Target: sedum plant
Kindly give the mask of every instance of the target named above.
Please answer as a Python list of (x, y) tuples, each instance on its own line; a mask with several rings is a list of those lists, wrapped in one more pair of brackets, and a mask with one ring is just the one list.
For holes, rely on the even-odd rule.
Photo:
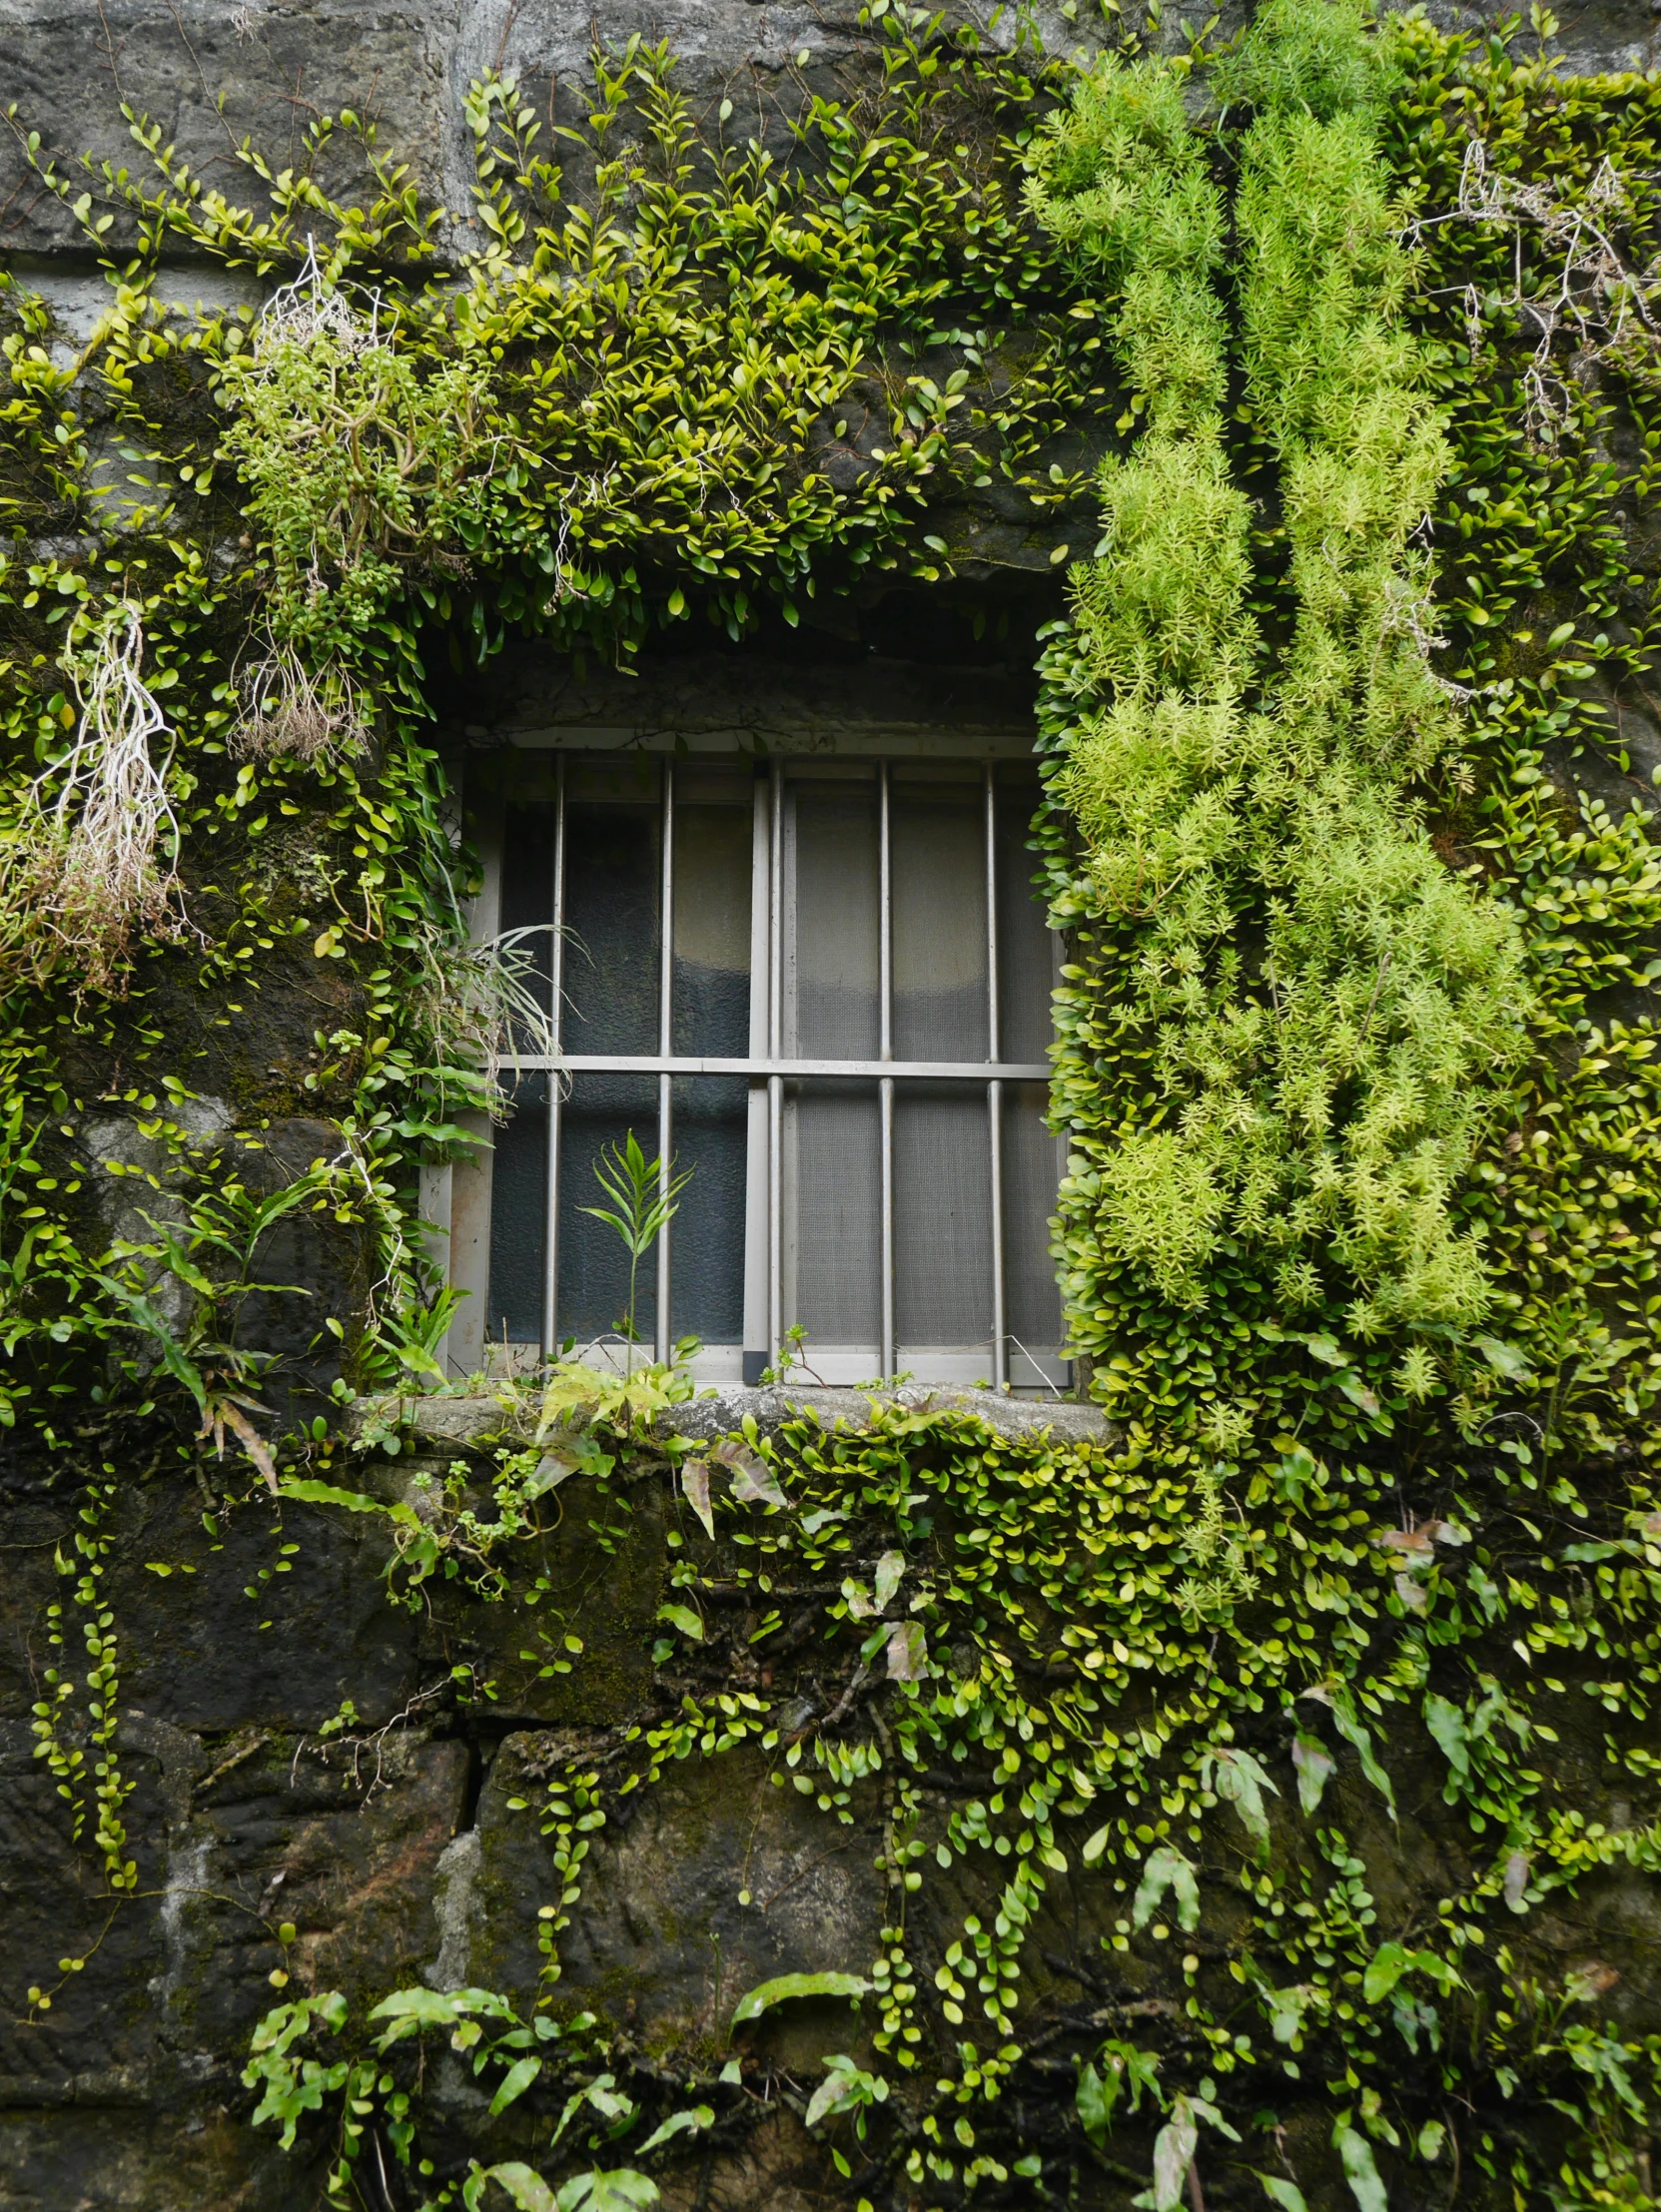
[[(1238, 330), (1228, 332), (1220, 285), (1223, 198), (1184, 106), (1181, 65), (1105, 60), (1039, 144), (1033, 207), (1075, 258), (1120, 289), (1115, 345), (1145, 435), (1103, 467), (1104, 541), (1073, 577), (1074, 620), (1047, 658), (1053, 793), (1079, 824), (1086, 864), (1063, 909), (1089, 949), (1063, 996), (1061, 1098), (1077, 1132), (1061, 1222), (1079, 1340), (1107, 1345), (1124, 1318), (1110, 1285), (1124, 1269), (1181, 1307), (1207, 1303), (1220, 1253), (1249, 1251), (1290, 1312), (1342, 1301), (1356, 1332), (1475, 1330), (1492, 1303), (1479, 1239), (1459, 1217), (1455, 1198), (1522, 1052), (1527, 1001), (1514, 922), (1443, 864), (1423, 830), (1416, 790), (1458, 740), (1455, 705), (1429, 665), (1428, 560), (1407, 542), (1436, 495), (1448, 458), (1418, 343), (1400, 326), (1410, 267), (1376, 142), (1385, 69), (1353, 8), (1289, 0), (1262, 13), (1213, 88), (1256, 111), (1241, 139), (1234, 209)], [(1272, 637), (1255, 614), (1250, 478), (1223, 417), (1231, 355), (1286, 534), (1289, 635)]]

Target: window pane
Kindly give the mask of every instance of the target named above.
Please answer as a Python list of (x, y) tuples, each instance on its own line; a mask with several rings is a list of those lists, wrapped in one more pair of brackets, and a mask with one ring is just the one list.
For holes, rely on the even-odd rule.
[(1054, 1263), (1049, 1253), (1049, 1219), (1055, 1210), (1059, 1176), (1059, 1142), (1046, 1126), (1047, 1088), (1039, 1084), (1007, 1085), (1004, 1094), (1003, 1167), (1006, 1256), (1006, 1301), (1009, 1332), (1032, 1352), (1059, 1345), (1062, 1331), (1060, 1299)]
[(486, 1343), (539, 1344), (542, 1322), (547, 1140), (546, 1076), (529, 1073), (518, 1080), (512, 1116), (492, 1132), (490, 1247), (486, 1333)]
[(693, 1333), (706, 1344), (742, 1346), (744, 1330), (746, 1154), (749, 1086), (743, 1078), (675, 1078), (672, 1085), (673, 1146), (677, 1171), (692, 1170), (671, 1225), (671, 1327), (675, 1339)]
[(1044, 1063), (1053, 1034), (1051, 997), (1054, 987), (1055, 947), (1047, 927), (1044, 903), (1032, 884), (1039, 857), (1027, 849), (1040, 797), (1038, 784), (1024, 771), (1018, 775), (1002, 773), (998, 791), (998, 890), (1000, 957), (1000, 1056), (1010, 1061)]
[(988, 1055), (985, 802), (978, 784), (921, 784), (895, 777), (890, 815), (894, 984), (894, 1053), (901, 1060), (984, 1060)]
[[(969, 762), (919, 761), (890, 768), (894, 1056), (905, 1061), (1045, 1060), (1051, 1037), (1055, 949), (1032, 885), (1037, 856), (1026, 849), (1040, 793), (1030, 763), (1000, 763), (995, 778), (1000, 1035), (990, 1036), (987, 1005), (986, 821), (983, 770)], [(567, 760), (563, 1036), (572, 1056), (649, 1055), (659, 1050), (663, 760), (633, 753)], [(783, 1047), (788, 1057), (874, 1060), (879, 1056), (880, 778), (874, 762), (813, 758), (788, 764), (784, 780)], [(991, 1135), (983, 1086), (899, 1083), (894, 1094), (895, 1331), (902, 1361), (939, 1350), (941, 1375), (992, 1371)], [(881, 1147), (876, 1084), (802, 1082), (786, 1086), (783, 1178), (784, 1322), (800, 1322), (839, 1378), (874, 1373), (881, 1326)], [(696, 757), (676, 760), (672, 1052), (744, 1059), (766, 1045), (755, 1025), (756, 834), (754, 765)], [(678, 1168), (693, 1170), (671, 1230), (671, 1332), (735, 1351), (766, 1310), (764, 1087), (734, 1078), (674, 1078), (672, 1141)], [(587, 1074), (571, 1080), (561, 1112), (559, 1336), (583, 1342), (614, 1334), (627, 1306), (628, 1258), (615, 1234), (581, 1209), (605, 1202), (591, 1173), (596, 1153), (633, 1129), (648, 1157), (657, 1149), (657, 1078)], [(1042, 1085), (1005, 1086), (1002, 1123), (1007, 1317), (1012, 1380), (1030, 1386), (1040, 1378), (1021, 1346), (1059, 1380), (1060, 1302), (1048, 1246), (1059, 1164)], [(495, 1134), (487, 1327), (494, 1343), (534, 1344), (541, 1335), (548, 1125), (545, 1085), (526, 1075), (510, 1121)], [(499, 929), (533, 928), (550, 920), (554, 860), (550, 762), (505, 810)], [(634, 1327), (647, 1346), (655, 1333), (657, 1254), (640, 1262)], [(537, 973), (548, 974), (546, 943), (532, 941)]]
[(876, 1086), (839, 1081), (788, 1086), (785, 1121), (785, 1199), (787, 1219), (795, 1222), (795, 1235), (785, 1238), (785, 1324), (801, 1323), (808, 1332), (810, 1362), (813, 1346), (876, 1346), (880, 1337), (880, 1125)]
[(638, 1055), (656, 1053), (659, 1039), (658, 961), (659, 954), (660, 822), (657, 804), (599, 804), (568, 800), (566, 814), (566, 868), (563, 1043), (572, 1055)]
[[(618, 1331), (628, 1303), (629, 1259), (617, 1232), (580, 1209), (598, 1205), (612, 1210), (595, 1177), (594, 1164), (603, 1149), (622, 1143), (631, 1128), (649, 1159), (657, 1153), (657, 1080), (653, 1076), (581, 1074), (573, 1078), (561, 1113), (559, 1208), (558, 1327), (561, 1339), (574, 1336), (579, 1343)], [(634, 1318), (637, 1336), (650, 1345), (655, 1331), (656, 1251), (640, 1261)]]
[(896, 1336), (906, 1346), (987, 1345), (990, 1366), (992, 1299), (991, 1164), (987, 1095), (983, 1088), (905, 1083), (897, 1086), (895, 1107), (895, 1208)]
[[(732, 777), (733, 803), (681, 802), (677, 775), (674, 866), (674, 992), (673, 1051), (680, 1056), (746, 1057), (750, 1049), (751, 880), (754, 842), (754, 804), (750, 782)], [(706, 771), (691, 788), (706, 792), (715, 781)]]
[(787, 916), (785, 975), (785, 1051), (790, 1058), (875, 1059), (880, 1052), (878, 903), (879, 883), (877, 794), (874, 775), (855, 784), (794, 780), (788, 785)]
[(537, 927), (537, 936), (522, 941), (522, 951), (534, 960), (535, 976), (527, 981), (539, 1006), (546, 1012), (551, 985), (551, 923), (553, 892), (554, 807), (544, 803), (514, 804), (507, 808), (503, 836), (501, 888), (498, 928), (503, 934), (523, 928)]

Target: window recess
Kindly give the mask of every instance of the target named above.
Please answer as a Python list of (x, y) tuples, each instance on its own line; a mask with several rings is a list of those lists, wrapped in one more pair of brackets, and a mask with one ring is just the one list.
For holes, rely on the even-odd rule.
[(512, 1111), (489, 1160), (487, 1341), (496, 1362), (528, 1367), (568, 1343), (587, 1353), (612, 1337), (627, 1302), (627, 1259), (615, 1234), (581, 1209), (600, 1201), (592, 1162), (631, 1129), (645, 1149), (692, 1176), (636, 1287), (635, 1328), (658, 1359), (695, 1334), (701, 1380), (757, 1380), (795, 1324), (806, 1329), (806, 1365), (829, 1383), (893, 1376), (1043, 1389), (1066, 1383), (1048, 1224), (1060, 1171), (1059, 1143), (1044, 1126), (1056, 949), (1032, 892), (1027, 837), (1039, 790), (1030, 763), (626, 754), (523, 757), (510, 765), (493, 876), (498, 929), (548, 926), (543, 1002), (555, 1011), (558, 1057), (515, 1061)]

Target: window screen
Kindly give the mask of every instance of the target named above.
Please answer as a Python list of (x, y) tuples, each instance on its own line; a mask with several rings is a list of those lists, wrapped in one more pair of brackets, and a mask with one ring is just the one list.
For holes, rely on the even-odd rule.
[(688, 761), (634, 754), (555, 759), (550, 799), (506, 805), (501, 865), (501, 928), (548, 927), (545, 995), (558, 1008), (559, 1064), (519, 1061), (509, 1122), (497, 1135), (491, 1179), (489, 1337), (526, 1356), (619, 1340), (629, 1302), (629, 1260), (614, 1232), (584, 1209), (601, 1202), (594, 1162), (630, 1134), (688, 1178), (669, 1229), (636, 1273), (632, 1325), (660, 1357), (694, 1335), (705, 1377), (755, 1379), (793, 1325), (806, 1331), (806, 1366), (829, 1382), (864, 1380), (908, 1370), (932, 1381), (994, 1380), (1030, 1388), (1059, 1383), (1061, 1320), (1048, 1237), (1060, 1162), (1044, 1117), (1055, 958), (1026, 847), (1039, 787), (1027, 763)]

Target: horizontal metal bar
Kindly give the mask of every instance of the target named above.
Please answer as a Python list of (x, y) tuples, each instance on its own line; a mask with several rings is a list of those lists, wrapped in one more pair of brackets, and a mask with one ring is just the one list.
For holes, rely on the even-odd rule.
[(772, 1060), (752, 1058), (694, 1058), (654, 1055), (609, 1057), (572, 1055), (554, 1063), (544, 1057), (509, 1058), (505, 1064), (520, 1073), (553, 1071), (575, 1073), (749, 1077), (753, 1078), (873, 1080), (891, 1078), (908, 1081), (1048, 1082), (1053, 1072), (1049, 1064), (1005, 1064), (982, 1062), (924, 1062), (829, 1060)]

